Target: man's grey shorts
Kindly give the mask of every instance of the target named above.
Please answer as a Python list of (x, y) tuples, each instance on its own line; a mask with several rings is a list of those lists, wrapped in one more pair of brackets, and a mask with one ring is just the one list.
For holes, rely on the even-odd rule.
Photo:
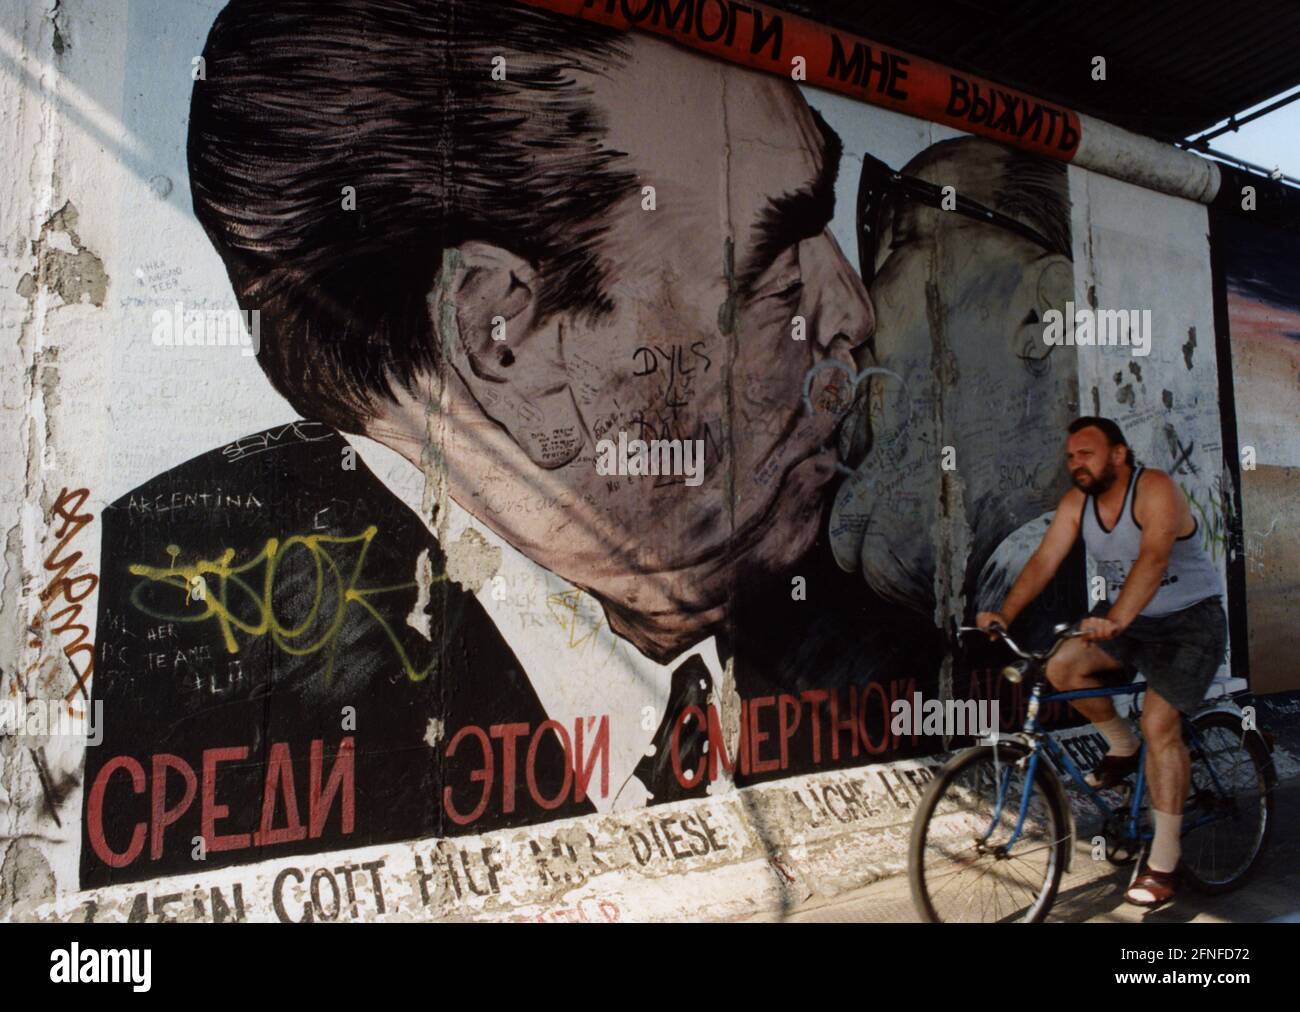
[[(1139, 615), (1126, 630), (1114, 639), (1092, 641), (1114, 659), (1132, 667), (1145, 676), (1149, 688), (1185, 714), (1190, 715), (1198, 710), (1208, 688), (1225, 657), (1227, 642), (1227, 626), (1221, 598), (1214, 596), (1182, 610), (1159, 617)], [(1092, 616), (1105, 618), (1111, 604), (1102, 601), (1091, 612)]]

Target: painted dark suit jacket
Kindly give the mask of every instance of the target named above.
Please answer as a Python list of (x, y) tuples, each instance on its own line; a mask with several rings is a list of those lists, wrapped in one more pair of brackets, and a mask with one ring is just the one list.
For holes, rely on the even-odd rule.
[[(460, 814), (474, 811), (483, 787), (470, 776), (482, 766), (482, 748), (468, 740), (447, 760), (448, 737), (464, 725), (540, 724), (546, 717), (518, 661), (472, 594), (443, 577), (443, 552), (424, 524), (356, 459), (354, 471), (342, 468), (346, 440), (326, 426), (302, 421), (240, 440), (160, 474), (105, 510), (94, 699), (104, 701), (105, 741), (87, 750), (81, 876), (85, 887), (301, 853), (351, 848), (396, 840), (467, 833), (593, 812), (590, 800), (543, 812), (532, 800), (518, 756), (513, 812), (503, 813), (500, 762), (484, 816), (462, 827), (445, 817), (443, 787), (454, 784), (453, 803)], [(355, 814), (346, 834), (338, 796), (314, 836), (309, 818), (314, 743), (321, 796), (346, 739), (355, 751)], [(293, 841), (282, 765), (272, 772), (271, 843), (258, 847), (269, 768), (287, 757), (304, 838)], [(563, 782), (562, 749), (554, 735), (545, 735), (537, 756), (537, 788), (550, 799)], [(201, 865), (193, 858), (193, 838), (202, 835), (206, 789), (211, 829), (232, 848), (208, 851)], [(202, 559), (212, 563), (198, 600), (175, 572)], [(149, 827), (137, 857), (112, 868), (93, 845), (124, 856), (140, 823)], [(153, 829), (183, 805), (189, 785), (186, 767), (197, 781), (188, 808), (163, 830), (161, 855), (154, 848)], [(421, 607), (415, 560), (427, 550), (432, 576)], [(138, 761), (149, 781), (138, 793), (123, 755)], [(106, 765), (115, 761), (96, 799), (94, 787)]]

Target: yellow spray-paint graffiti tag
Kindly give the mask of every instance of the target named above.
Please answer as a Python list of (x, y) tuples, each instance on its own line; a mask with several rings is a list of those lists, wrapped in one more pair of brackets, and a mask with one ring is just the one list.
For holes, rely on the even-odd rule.
[[(179, 547), (171, 544), (165, 549), (171, 560), (169, 566), (129, 565), (130, 574), (143, 578), (132, 591), (131, 604), (154, 619), (183, 623), (217, 622), (227, 652), (234, 654), (241, 650), (236, 633), (255, 639), (269, 635), (278, 649), (294, 657), (326, 652), (326, 680), (331, 678), (339, 635), (353, 606), (363, 609), (376, 622), (396, 652), (402, 669), (410, 681), (423, 681), (435, 667), (436, 661), (419, 671), (415, 668), (394, 631), (371, 601), (381, 595), (416, 590), (416, 582), (364, 588), (359, 583), (366, 555), (379, 529), (372, 525), (355, 536), (294, 535), (283, 540), (271, 537), (255, 556), (236, 564), (236, 549), (226, 548), (219, 557), (186, 564), (178, 562), (183, 553)], [(307, 552), (315, 575), (306, 588), (309, 606), (305, 617), (296, 625), (285, 625), (275, 613), (274, 594), (277, 571), (291, 551)], [(182, 598), (181, 610), (172, 613), (152, 607), (141, 599), (145, 589), (160, 584), (174, 588)], [(356, 562), (346, 574), (333, 552), (347, 546), (359, 546)], [(333, 613), (325, 613), (327, 595), (334, 599)], [(446, 572), (433, 574), (435, 583), (447, 580)]]

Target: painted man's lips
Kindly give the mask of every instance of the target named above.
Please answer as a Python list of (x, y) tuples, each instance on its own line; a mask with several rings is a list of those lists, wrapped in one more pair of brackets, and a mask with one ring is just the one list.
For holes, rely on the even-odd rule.
[[(857, 370), (839, 360), (828, 358), (816, 364), (805, 376), (803, 398), (807, 414), (829, 413), (840, 415), (825, 444), (837, 448), (840, 460), (836, 467), (843, 474), (853, 474), (865, 459), (870, 449), (872, 436), (869, 413), (869, 377), (877, 375), (890, 377), (906, 387), (898, 373), (878, 366), (870, 366)], [(813, 381), (817, 374), (830, 369), (838, 374), (822, 395), (829, 390), (845, 390), (845, 395), (831, 408), (814, 404), (811, 394)], [(910, 421), (910, 404), (907, 417)]]
[(868, 397), (870, 384), (864, 383), (857, 386), (854, 398), (836, 428), (835, 435), (843, 468), (849, 472), (855, 471), (867, 457), (871, 443), (871, 433)]

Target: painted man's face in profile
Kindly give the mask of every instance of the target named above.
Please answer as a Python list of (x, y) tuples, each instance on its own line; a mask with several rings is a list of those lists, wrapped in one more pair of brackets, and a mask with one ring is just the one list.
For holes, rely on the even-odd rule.
[[(868, 295), (829, 232), (839, 144), (791, 83), (696, 58), (656, 39), (632, 35), (633, 58), (623, 70), (590, 84), (607, 127), (606, 146), (627, 153), (626, 164), (652, 192), (635, 189), (609, 215), (602, 247), (613, 311), (593, 323), (576, 314), (563, 325), (564, 376), (588, 443), (578, 458), (544, 477), (562, 479), (572, 503), (567, 510), (512, 518), (511, 534), (544, 556), (548, 544), (564, 543), (552, 568), (613, 601), (636, 600), (638, 609), (669, 614), (719, 610), (745, 570), (778, 571), (810, 548), (836, 468), (835, 430), (842, 413), (804, 409), (804, 381), (813, 365), (831, 356), (852, 370), (852, 351), (868, 339), (874, 322)], [(631, 439), (700, 439), (706, 449), (702, 484), (692, 488), (682, 477), (605, 476), (596, 470), (594, 444), (622, 431)], [(848, 370), (828, 367), (815, 376), (809, 398), (814, 403), (842, 400)]]
[[(871, 416), (873, 443), (869, 459), (838, 493), (833, 520), (833, 548), (842, 567), (863, 572), (869, 584), (881, 595), (929, 614), (946, 591), (936, 588), (936, 546), (953, 544), (958, 585), (969, 560), (979, 565), (1009, 532), (1051, 507), (1062, 480), (1058, 434), (1073, 412), (1075, 374), (1070, 361), (1042, 342), (1042, 312), (1069, 299), (1073, 281), (1070, 261), (1023, 236), (984, 221), (913, 201), (897, 200), (882, 217), (871, 294), (878, 315), (873, 347), (877, 363), (902, 379), (872, 378)], [(993, 206), (1004, 169), (995, 145), (974, 139), (937, 145), (914, 160), (903, 172)]]

